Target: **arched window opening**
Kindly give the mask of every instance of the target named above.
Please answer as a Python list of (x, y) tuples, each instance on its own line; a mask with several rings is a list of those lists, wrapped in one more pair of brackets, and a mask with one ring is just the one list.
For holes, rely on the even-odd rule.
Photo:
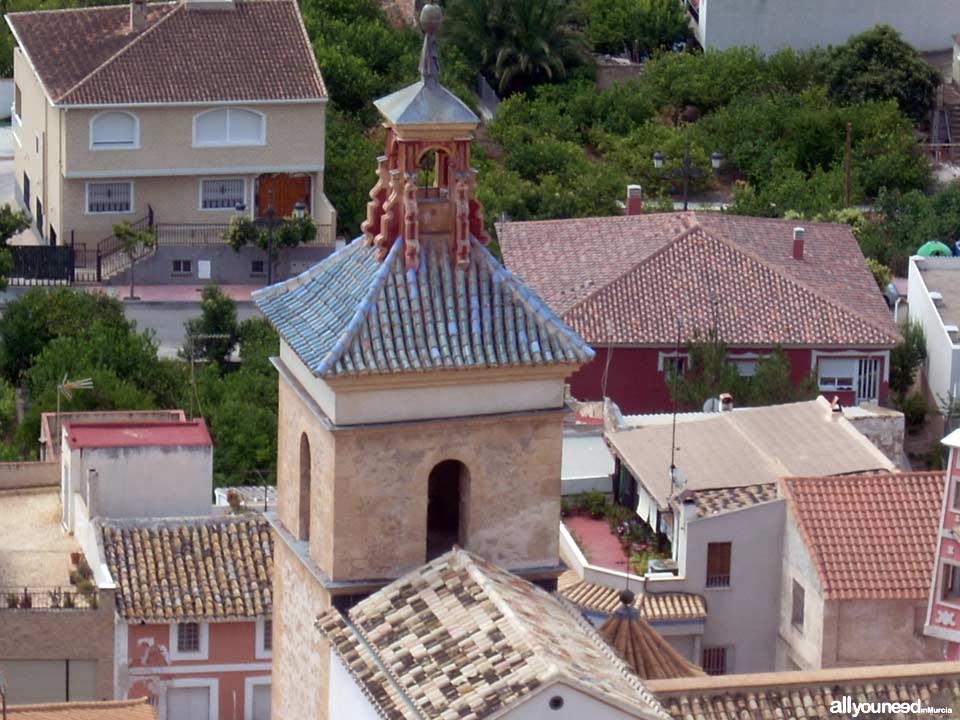
[(194, 116), (193, 146), (253, 145), (265, 145), (265, 116), (260, 112), (238, 108), (222, 108), (203, 112)]
[(427, 532), (427, 561), (433, 559), (450, 550), (454, 544), (466, 545), (466, 525), (468, 514), (469, 472), (464, 464), (456, 460), (446, 460), (439, 463), (431, 470), (428, 481)]
[(417, 180), (419, 188), (419, 197), (423, 199), (444, 198), (448, 196), (448, 185), (449, 157), (446, 152), (440, 149), (429, 149), (421, 155), (417, 168)]
[(90, 125), (90, 141), (91, 149), (130, 148), (135, 148), (139, 146), (139, 123), (137, 117), (131, 113), (119, 111), (110, 111), (96, 114), (92, 119)]
[(298, 528), (297, 537), (301, 540), (309, 540), (310, 526), (311, 494), (311, 450), (309, 440), (305, 432), (300, 437), (300, 464), (299, 487)]

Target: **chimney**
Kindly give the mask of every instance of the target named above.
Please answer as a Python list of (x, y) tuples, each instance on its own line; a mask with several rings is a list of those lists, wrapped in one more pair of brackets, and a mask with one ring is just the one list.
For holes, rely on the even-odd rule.
[(802, 227), (795, 227), (793, 230), (793, 238), (792, 255), (794, 260), (803, 260), (804, 250), (804, 245), (805, 229)]
[(732, 411), (734, 406), (733, 401), (733, 396), (729, 393), (721, 393), (719, 396), (719, 406), (721, 412), (727, 412)]
[(627, 186), (626, 215), (642, 215), (643, 205), (642, 185), (632, 184)]
[(146, 26), (147, 20), (147, 7), (146, 0), (130, 0), (130, 28), (131, 32), (136, 32), (142, 30)]

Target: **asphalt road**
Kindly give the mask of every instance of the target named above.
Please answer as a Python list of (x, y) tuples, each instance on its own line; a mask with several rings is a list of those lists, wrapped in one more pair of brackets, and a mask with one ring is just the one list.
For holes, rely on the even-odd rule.
[[(180, 303), (125, 303), (126, 314), (129, 319), (135, 321), (139, 331), (148, 328), (154, 330), (159, 347), (159, 354), (163, 357), (175, 357), (184, 340), (184, 324), (187, 319), (200, 316), (200, 304), (178, 302)], [(262, 316), (254, 306), (248, 303), (237, 303), (238, 320), (242, 322), (248, 318)]]

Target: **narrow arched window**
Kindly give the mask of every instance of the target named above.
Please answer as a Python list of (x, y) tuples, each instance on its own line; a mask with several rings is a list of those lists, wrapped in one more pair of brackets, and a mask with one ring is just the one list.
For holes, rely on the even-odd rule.
[(139, 147), (139, 120), (135, 115), (122, 111), (110, 111), (97, 114), (90, 120), (90, 149), (112, 149), (135, 148)]
[(254, 145), (261, 145), (265, 143), (265, 115), (256, 111), (239, 108), (221, 108), (198, 113), (194, 118), (193, 137), (193, 146)]
[(467, 520), (469, 516), (468, 498), (469, 484), (469, 471), (462, 462), (455, 460), (446, 460), (437, 464), (429, 473), (428, 486), (426, 556), (428, 561), (450, 550), (454, 544), (467, 545)]
[(299, 468), (298, 521), (297, 537), (301, 540), (309, 540), (310, 528), (311, 494), (311, 453), (310, 442), (305, 432), (300, 437)]

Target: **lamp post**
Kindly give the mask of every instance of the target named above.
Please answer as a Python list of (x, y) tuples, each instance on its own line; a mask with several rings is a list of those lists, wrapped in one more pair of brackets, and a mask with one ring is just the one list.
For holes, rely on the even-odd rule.
[[(685, 134), (684, 139), (684, 154), (680, 167), (665, 171), (663, 169), (665, 157), (661, 151), (656, 151), (653, 156), (654, 168), (663, 176), (682, 179), (682, 186), (683, 208), (685, 212), (688, 208), (688, 191), (689, 179), (701, 175), (704, 171), (694, 164), (690, 156), (690, 144), (689, 139)], [(712, 171), (718, 171), (723, 162), (723, 155), (716, 149), (710, 157)]]
[[(267, 285), (272, 285), (273, 241), (275, 228), (281, 224), (282, 220), (278, 219), (271, 200), (263, 218), (251, 220), (258, 226), (264, 227), (267, 231), (268, 252), (267, 265)], [(236, 204), (235, 209), (238, 217), (243, 218), (246, 213), (246, 205), (241, 201)]]

